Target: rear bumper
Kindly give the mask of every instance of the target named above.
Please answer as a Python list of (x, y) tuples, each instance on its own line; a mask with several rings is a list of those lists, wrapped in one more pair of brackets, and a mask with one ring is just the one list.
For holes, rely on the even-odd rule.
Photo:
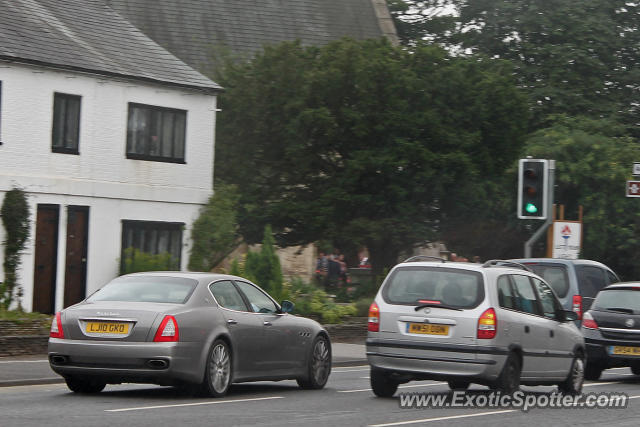
[(134, 382), (153, 383), (167, 385), (185, 382), (201, 382), (204, 370), (200, 362), (200, 353), (201, 347), (200, 343), (178, 342), (115, 343), (108, 341), (86, 341), (50, 338), (48, 352), (51, 369), (61, 376), (76, 375), (99, 377), (109, 383)]
[(617, 346), (640, 347), (640, 341), (624, 341), (604, 339), (585, 338), (585, 343), (588, 362), (602, 365), (604, 368), (630, 366), (633, 365), (640, 365), (640, 356), (622, 355), (618, 355), (610, 354), (609, 349), (612, 346)]
[(497, 378), (508, 355), (508, 351), (489, 346), (455, 345), (437, 345), (409, 342), (401, 340), (389, 340), (370, 338), (366, 340), (367, 357), (372, 367), (409, 375), (417, 378), (430, 379), (465, 378), (470, 380), (491, 381)]

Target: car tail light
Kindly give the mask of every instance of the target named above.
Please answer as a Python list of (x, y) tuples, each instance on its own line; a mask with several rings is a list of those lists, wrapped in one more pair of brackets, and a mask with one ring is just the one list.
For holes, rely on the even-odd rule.
[(370, 306), (369, 310), (368, 325), (368, 331), (379, 332), (379, 328), (380, 316), (379, 308), (376, 302), (373, 302)]
[(582, 321), (582, 326), (589, 329), (598, 329), (598, 327), (597, 323), (593, 317), (593, 316), (588, 312), (584, 314)]
[(479, 339), (491, 339), (495, 338), (497, 330), (497, 319), (495, 311), (492, 307), (483, 312), (479, 319), (478, 318), (477, 337)]
[(64, 332), (62, 327), (61, 318), (61, 312), (57, 312), (52, 321), (50, 332), (50, 337), (53, 338), (57, 338), (64, 339)]
[(158, 328), (153, 341), (156, 342), (175, 342), (179, 341), (179, 331), (178, 324), (176, 320), (173, 316), (166, 315)]
[(572, 304), (572, 308), (574, 312), (578, 315), (578, 320), (582, 319), (582, 314), (583, 316), (582, 309), (582, 297), (579, 295), (574, 295), (573, 297)]

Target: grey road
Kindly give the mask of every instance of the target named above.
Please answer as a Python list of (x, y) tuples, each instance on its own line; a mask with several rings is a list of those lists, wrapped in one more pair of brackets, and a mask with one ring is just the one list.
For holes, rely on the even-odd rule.
[[(0, 388), (0, 427), (26, 426), (169, 426), (173, 425), (196, 426), (393, 426), (397, 425), (478, 426), (515, 425), (519, 426), (570, 425), (637, 426), (640, 418), (640, 382), (627, 368), (606, 371), (600, 382), (586, 382), (584, 392), (625, 392), (631, 399), (626, 409), (594, 409), (578, 408), (556, 409), (534, 409), (524, 412), (519, 409), (489, 408), (455, 408), (400, 409), (398, 398), (382, 399), (374, 397), (369, 388), (368, 366), (335, 367), (326, 389), (316, 391), (300, 390), (292, 380), (275, 383), (252, 383), (234, 386), (224, 399), (196, 398), (181, 394), (173, 388), (142, 385), (128, 385), (108, 386), (101, 394), (89, 396), (71, 394), (63, 384), (12, 386)], [(442, 382), (424, 381), (401, 386), (400, 392), (423, 392), (435, 395), (448, 395), (448, 386)], [(547, 395), (555, 387), (522, 387), (526, 390)], [(472, 386), (471, 393), (486, 394), (486, 387)]]

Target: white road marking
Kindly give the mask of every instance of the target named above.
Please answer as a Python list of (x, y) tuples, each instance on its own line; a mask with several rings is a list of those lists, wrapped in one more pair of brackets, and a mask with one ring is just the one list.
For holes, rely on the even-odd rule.
[(188, 403), (182, 404), (160, 405), (140, 407), (113, 409), (105, 410), (105, 412), (121, 412), (141, 410), (154, 409), (169, 408), (184, 407), (197, 406), (218, 404), (229, 403), (235, 403), (266, 400), (281, 399), (285, 397), (279, 396), (270, 396), (272, 397), (253, 398), (243, 399), (225, 400), (221, 400), (202, 402)]
[(42, 363), (46, 362), (46, 363), (50, 362), (46, 359), (42, 360), (14, 360), (4, 361), (0, 361), (0, 364), (19, 363)]
[(513, 410), (506, 410), (486, 412), (468, 414), (460, 415), (449, 416), (430, 418), (415, 420), (396, 422), (380, 424), (369, 425), (369, 427), (383, 427), (403, 425), (412, 424), (432, 422), (437, 421), (448, 420), (481, 416), (501, 414), (515, 412), (520, 411), (515, 409)]
[(350, 372), (359, 372), (368, 371), (371, 369), (367, 368), (365, 369), (348, 369), (340, 370), (332, 369), (331, 373), (335, 373)]
[[(446, 382), (435, 382), (437, 383), (426, 384), (422, 384), (408, 385), (400, 386), (397, 388), (406, 388), (425, 387), (429, 387), (438, 385), (449, 384)], [(338, 392), (343, 393), (350, 393), (361, 392), (372, 391), (371, 387), (366, 389), (346, 390), (338, 390)]]
[(623, 382), (619, 381), (612, 381), (608, 382), (598, 382), (586, 384), (583, 385), (583, 387), (598, 386), (603, 385), (620, 384)]
[(24, 381), (43, 380), (62, 380), (62, 378), (58, 376), (56, 377), (48, 377), (30, 378), (21, 379), (3, 380), (0, 381), (0, 384), (17, 382), (18, 381)]

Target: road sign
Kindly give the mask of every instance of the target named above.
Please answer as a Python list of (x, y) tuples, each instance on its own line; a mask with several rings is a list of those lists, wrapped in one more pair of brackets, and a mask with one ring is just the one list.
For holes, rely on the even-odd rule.
[(633, 165), (633, 169), (632, 174), (635, 176), (640, 176), (640, 162), (634, 162)]
[(578, 222), (555, 221), (553, 224), (553, 246), (552, 257), (554, 258), (577, 259), (581, 248), (581, 238), (582, 224)]
[(640, 197), (640, 181), (627, 181), (626, 188), (626, 197)]

